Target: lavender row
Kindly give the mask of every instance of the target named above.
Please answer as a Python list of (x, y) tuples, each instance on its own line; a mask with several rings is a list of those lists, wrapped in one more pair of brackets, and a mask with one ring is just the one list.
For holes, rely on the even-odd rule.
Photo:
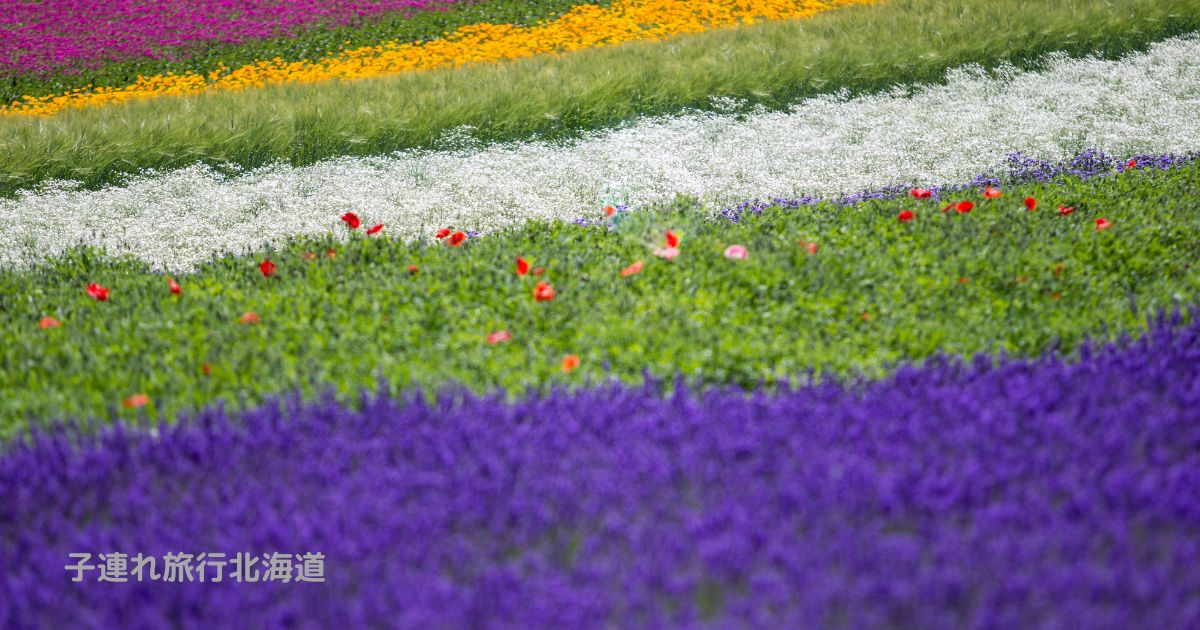
[[(0, 626), (199, 627), (224, 626), (555, 627), (737, 625), (768, 627), (1195, 627), (1200, 620), (1200, 374), (1200, 323), (1182, 324), (1178, 316), (1157, 323), (1137, 341), (1087, 349), (1076, 359), (939, 361), (900, 370), (885, 382), (816, 385), (776, 392), (703, 391), (610, 385), (507, 402), (504, 395), (447, 394), (430, 403), (415, 395), (364, 399), (362, 409), (286, 403), (235, 418), (215, 409), (154, 433), (117, 426), (89, 436), (62, 428), (11, 449), (0, 461)], [(266, 580), (256, 582), (72, 581), (70, 553), (137, 553), (159, 557), (179, 552), (323, 555), (323, 582)]]

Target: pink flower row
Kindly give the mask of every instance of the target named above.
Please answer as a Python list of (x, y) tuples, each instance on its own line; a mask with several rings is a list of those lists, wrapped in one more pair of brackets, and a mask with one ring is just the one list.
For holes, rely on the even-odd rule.
[(102, 62), (146, 58), (176, 59), (180, 48), (210, 42), (237, 43), (278, 36), (289, 36), (315, 24), (342, 25), (390, 11), (439, 10), (460, 0), (163, 0), (155, 2), (144, 0), (0, 0), (0, 68), (20, 73), (52, 73), (98, 67)]

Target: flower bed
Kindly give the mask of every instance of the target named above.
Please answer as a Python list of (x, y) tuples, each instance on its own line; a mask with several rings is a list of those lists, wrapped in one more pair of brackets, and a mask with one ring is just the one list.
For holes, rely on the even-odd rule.
[[(965, 190), (945, 199), (903, 198), (846, 205), (831, 203), (745, 214), (738, 223), (713, 219), (690, 201), (637, 211), (592, 212), (608, 229), (539, 222), (482, 237), (465, 224), (431, 224), (419, 244), (390, 236), (395, 226), (372, 214), (337, 211), (325, 221), (351, 238), (300, 240), (281, 249), (227, 256), (171, 281), (140, 263), (76, 249), (31, 269), (0, 271), (0, 293), (8, 297), (0, 328), (0, 366), (0, 390), (0, 435), (55, 418), (177, 414), (222, 400), (237, 406), (296, 388), (311, 395), (334, 386), (347, 398), (378, 377), (394, 387), (465, 382), (481, 391), (498, 386), (520, 392), (617, 376), (635, 382), (647, 371), (665, 377), (677, 372), (706, 383), (751, 386), (805, 374), (885, 374), (894, 364), (946, 352), (968, 355), (987, 351), (1034, 357), (1052, 347), (1073, 350), (1082, 338), (1141, 330), (1145, 312), (1200, 298), (1200, 271), (1193, 263), (1199, 224), (1194, 201), (1200, 163), (1143, 158), (1145, 165), (1104, 169), (1105, 176), (1064, 175), (1056, 179)], [(1094, 172), (1108, 161), (1092, 154), (1065, 168)], [(145, 393), (145, 407), (124, 409), (124, 399)], [(567, 374), (560, 368), (565, 356), (576, 355), (581, 363)]]
[[(923, 368), (905, 368), (884, 382), (806, 387), (773, 395), (735, 390), (677, 391), (665, 398), (653, 387), (608, 386), (505, 402), (502, 395), (447, 394), (430, 405), (414, 397), (378, 398), (356, 411), (331, 403), (266, 407), (238, 417), (211, 410), (153, 436), (134, 426), (105, 429), (98, 438), (59, 428), (0, 458), (0, 554), (6, 562), (1, 618), (9, 627), (45, 623), (108, 628), (130, 620), (180, 627), (283, 625), (553, 627), (740, 625), (783, 627), (814, 625), (946, 627), (1002, 625), (1185, 626), (1195, 613), (1200, 507), (1194, 489), (1200, 481), (1200, 325), (1159, 324), (1137, 344), (1088, 350), (1079, 361), (938, 362)], [(164, 556), (168, 553), (324, 554), (324, 583), (274, 581), (255, 567), (256, 584), (234, 581), (231, 565), (222, 584), (151, 581), (98, 582), (100, 552)], [(91, 568), (72, 584), (67, 553), (91, 553)]]
[[(1, 89), (71, 110), (0, 117), (0, 589), (0, 627), (1194, 627), (1200, 607), (1200, 265), (1200, 0), (740, 0), (736, 2), (515, 0), (447, 3), (443, 13), (425, 1), (243, 3), (245, 14), (175, 28), (191, 9), (167, 2), (154, 25), (183, 33), (167, 42), (133, 16), (122, 33), (88, 25), (141, 5), (44, 0), (0, 18), (96, 5), (109, 13), (37, 26), (53, 36), (89, 28), (95, 83), (69, 66), (0, 70)], [(63, 43), (51, 36), (0, 59), (17, 65)], [(267, 26), (267, 7), (292, 10)]]
[[(732, 97), (780, 111), (808, 98), (848, 93), (899, 96), (891, 90), (945, 82), (947, 71), (967, 64), (1037, 70), (1055, 53), (1079, 57), (1095, 54), (1111, 59), (1143, 51), (1154, 42), (1200, 29), (1200, 0), (1163, 0), (1159, 2), (1087, 0), (1069, 7), (1053, 0), (970, 0), (970, 10), (951, 9), (941, 0), (906, 0), (827, 11), (804, 20), (779, 20), (685, 35), (666, 40), (587, 49), (564, 55), (539, 55), (516, 63), (478, 64), (358, 81), (328, 81), (206, 93), (202, 96), (147, 99), (122, 106), (88, 108), (48, 118), (21, 116), (0, 119), (0, 195), (8, 196), (56, 179), (77, 180), (91, 189), (118, 184), (148, 168), (160, 173), (196, 164), (247, 169), (282, 163), (303, 167), (333, 158), (383, 156), (402, 150), (437, 149), (441, 140), (469, 126), (472, 139), (485, 143), (578, 138), (591, 131), (610, 130), (645, 117), (674, 116), (688, 109), (720, 111)], [(996, 152), (1018, 149), (971, 142), (958, 147), (957, 158), (981, 149)], [(1074, 152), (1092, 145), (1118, 152), (1103, 141), (1089, 142), (1066, 134)], [(1055, 118), (1054, 100), (1026, 103)], [(1074, 114), (1103, 116), (1113, 112), (1074, 110)], [(1171, 91), (1169, 83), (1153, 91)], [(1187, 81), (1187, 73), (1170, 78)]]
[(346, 158), (300, 168), (280, 165), (229, 178), (203, 167), (146, 175), (121, 186), (95, 191), (53, 191), (0, 202), (0, 239), (28, 246), (0, 250), (0, 264), (29, 265), (79, 242), (106, 248), (112, 255), (131, 254), (159, 268), (182, 271), (216, 255), (281, 244), (289, 237), (327, 233), (342, 213), (351, 210), (389, 224), (388, 234), (410, 240), (429, 236), (431, 226), (461, 225), (487, 233), (521, 225), (526, 221), (599, 217), (598, 208), (614, 203), (640, 205), (671, 200), (677, 194), (694, 195), (717, 210), (753, 197), (829, 197), (892, 186), (963, 184), (981, 173), (1004, 177), (1009, 153), (1016, 150), (1052, 163), (1068, 159), (1093, 145), (1118, 155), (1188, 151), (1200, 146), (1200, 108), (1192, 107), (1190, 95), (1200, 90), (1200, 40), (1188, 38), (1164, 41), (1147, 52), (1112, 61), (1058, 59), (1041, 72), (987, 74), (965, 70), (953, 72), (945, 86), (914, 88), (911, 95), (808, 99), (783, 112), (695, 114), (643, 121), (569, 143), (533, 142), (474, 148), (469, 137), (435, 151), (408, 152), (384, 158)]
[(5, 33), (0, 46), (7, 54), (0, 56), (0, 69), (24, 73), (46, 74), (67, 69), (80, 70), (97, 68), (102, 62), (146, 57), (176, 58), (179, 49), (206, 42), (241, 43), (249, 40), (291, 35), (313, 25), (345, 25), (379, 13), (437, 10), (456, 4), (457, 0), (339, 0), (335, 2), (319, 2), (312, 0), (210, 0), (199, 2), (191, 0), (171, 0), (148, 3), (144, 0), (45, 0), (38, 2), (7, 0), (0, 4), (0, 30)]

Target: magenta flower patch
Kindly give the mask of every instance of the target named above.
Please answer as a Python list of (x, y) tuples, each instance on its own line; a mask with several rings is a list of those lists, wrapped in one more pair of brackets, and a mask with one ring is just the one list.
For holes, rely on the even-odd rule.
[(156, 3), (144, 0), (0, 0), (0, 68), (19, 73), (39, 73), (68, 72), (99, 67), (102, 62), (145, 58), (177, 60), (188, 46), (213, 42), (235, 44), (258, 39), (292, 35), (314, 25), (345, 25), (389, 11), (438, 10), (458, 0), (336, 0), (328, 3), (317, 0), (165, 0)]

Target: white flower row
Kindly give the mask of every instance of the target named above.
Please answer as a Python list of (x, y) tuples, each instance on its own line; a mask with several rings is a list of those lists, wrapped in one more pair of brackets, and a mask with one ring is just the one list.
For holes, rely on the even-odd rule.
[(837, 194), (901, 183), (958, 183), (999, 165), (1015, 149), (1045, 160), (1062, 160), (1090, 147), (1119, 156), (1142, 152), (1188, 151), (1200, 148), (1200, 39), (1189, 37), (1161, 42), (1146, 52), (1115, 61), (1055, 59), (1041, 72), (1020, 73), (1010, 69), (992, 73), (970, 68), (950, 71), (945, 84), (852, 99), (834, 96), (805, 100), (786, 112), (743, 114), (692, 114), (647, 120), (568, 143), (526, 142), (464, 150), (402, 153), (374, 159), (338, 159), (303, 168), (276, 166), (226, 179), (201, 166), (139, 177), (125, 186), (83, 192), (64, 186), (0, 203), (0, 266), (23, 266), (81, 243), (104, 246), (110, 254), (133, 254), (162, 269), (186, 270), (221, 252), (254, 250), (296, 235), (345, 230), (338, 217), (348, 210), (358, 213), (368, 225), (383, 222), (386, 236), (427, 239), (442, 225), (489, 232), (535, 220), (599, 217), (604, 203), (644, 204), (686, 192), (709, 200), (716, 209), (746, 198)]

